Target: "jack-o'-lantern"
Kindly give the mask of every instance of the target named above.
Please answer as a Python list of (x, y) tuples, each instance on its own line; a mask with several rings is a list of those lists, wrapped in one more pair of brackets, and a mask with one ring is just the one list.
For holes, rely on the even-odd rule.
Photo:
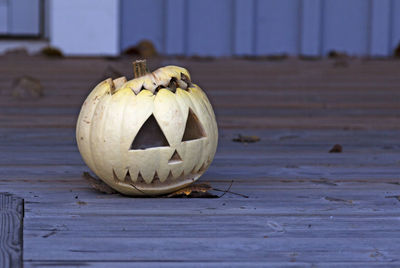
[(134, 66), (135, 79), (128, 81), (123, 77), (114, 80), (108, 79), (98, 84), (89, 95), (82, 106), (77, 123), (76, 136), (79, 150), (85, 162), (94, 173), (107, 184), (119, 192), (129, 195), (155, 195), (173, 192), (194, 182), (206, 171), (213, 159), (217, 147), (218, 131), (214, 113), (211, 105), (206, 95), (198, 86), (193, 83), (187, 70), (176, 66), (168, 66), (158, 69), (152, 73), (148, 72), (144, 61), (135, 61)]

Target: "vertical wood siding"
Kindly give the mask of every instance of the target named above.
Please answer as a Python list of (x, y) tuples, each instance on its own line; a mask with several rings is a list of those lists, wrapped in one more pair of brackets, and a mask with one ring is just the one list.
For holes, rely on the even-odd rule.
[(137, 0), (122, 0), (121, 9), (121, 50), (131, 46), (143, 39), (148, 39), (152, 41), (159, 52), (170, 55), (228, 56), (237, 55), (272, 55), (276, 54), (305, 55), (314, 56), (325, 55), (332, 50), (341, 51), (353, 55), (387, 56), (392, 54), (393, 50), (400, 41), (400, 0), (239, 0), (149, 0), (145, 1)]

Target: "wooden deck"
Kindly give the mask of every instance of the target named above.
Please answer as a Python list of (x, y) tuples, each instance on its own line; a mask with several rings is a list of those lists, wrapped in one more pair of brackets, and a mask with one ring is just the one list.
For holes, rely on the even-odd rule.
[[(277, 61), (223, 60), (180, 60), (156, 59), (150, 63), (151, 68), (172, 63), (188, 67), (194, 81), (206, 90), (215, 108), (220, 130), (219, 146), (214, 162), (201, 180), (224, 190), (233, 179), (232, 191), (248, 195), (249, 199), (228, 194), (219, 199), (187, 199), (129, 198), (118, 195), (107, 195), (96, 192), (81, 177), (82, 172), (88, 171), (80, 156), (75, 143), (74, 128), (81, 103), (109, 65), (132, 78), (130, 61), (126, 59), (48, 59), (37, 57), (2, 56), (0, 60), (0, 89), (4, 90), (0, 98), (0, 192), (8, 192), (24, 199), (23, 242), (24, 267), (62, 266), (129, 267), (188, 267), (204, 265), (218, 267), (330, 267), (334, 266), (355, 267), (377, 266), (400, 267), (400, 61), (350, 60), (346, 63), (332, 60), (304, 61), (293, 59)], [(17, 100), (11, 97), (10, 88), (12, 79), (27, 74), (40, 80), (44, 87), (44, 97), (30, 100)], [(260, 136), (261, 142), (248, 144), (236, 143), (231, 140), (239, 134)], [(343, 153), (327, 153), (335, 143), (343, 146)]]

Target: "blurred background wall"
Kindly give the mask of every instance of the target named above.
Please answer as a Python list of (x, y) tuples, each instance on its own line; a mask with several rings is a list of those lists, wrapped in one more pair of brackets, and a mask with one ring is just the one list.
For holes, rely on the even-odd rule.
[(400, 41), (400, 0), (208, 0), (0, 0), (0, 34), (3, 38), (18, 37), (38, 37), (61, 49), (66, 55), (116, 55), (144, 39), (150, 40), (160, 54), (175, 55), (223, 56), (246, 55), (255, 56), (284, 54), (295, 55), (322, 56), (333, 50), (353, 55), (368, 56), (390, 56)]
[(169, 1), (157, 0), (146, 1), (134, 0), (122, 0), (122, 32), (121, 45), (123, 49), (143, 38), (153, 40), (158, 50), (167, 54), (204, 55), (224, 56), (237, 55), (301, 54), (308, 55), (324, 55), (331, 50), (343, 51), (349, 54), (360, 55), (389, 55), (400, 40), (400, 1), (396, 0), (222, 0), (218, 1), (210, 0), (173, 0)]

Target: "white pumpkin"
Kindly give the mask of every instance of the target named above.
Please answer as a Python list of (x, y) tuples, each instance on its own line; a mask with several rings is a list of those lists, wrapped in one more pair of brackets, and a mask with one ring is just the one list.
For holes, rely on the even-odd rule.
[(123, 77), (114, 80), (108, 79), (97, 85), (89, 95), (82, 106), (77, 123), (76, 136), (79, 150), (85, 162), (93, 172), (107, 184), (121, 193), (129, 195), (154, 195), (170, 193), (186, 186), (197, 180), (206, 170), (212, 161), (216, 151), (218, 136), (217, 125), (212, 107), (205, 93), (196, 85), (191, 82), (189, 73), (186, 69), (175, 66), (169, 66), (160, 68), (152, 73), (146, 72), (145, 61), (138, 61), (134, 63), (135, 69), (135, 79), (128, 81)]

